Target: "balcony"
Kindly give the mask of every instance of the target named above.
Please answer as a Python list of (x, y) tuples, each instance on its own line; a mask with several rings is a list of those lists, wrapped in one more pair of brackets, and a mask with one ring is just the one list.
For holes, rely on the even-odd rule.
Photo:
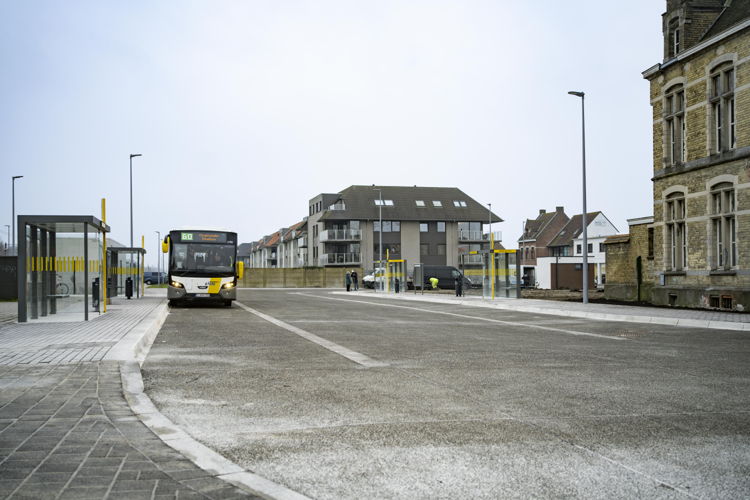
[(344, 202), (340, 201), (328, 207), (328, 210), (337, 211), (342, 211), (346, 210), (346, 206)]
[(463, 254), (459, 256), (461, 261), (465, 265), (482, 265), (484, 256), (477, 254)]
[(301, 237), (299, 238), (298, 239), (298, 247), (301, 248), (306, 248), (307, 246), (307, 237)]
[(329, 229), (321, 232), (320, 235), (320, 242), (352, 241), (361, 241), (361, 230), (356, 229)]
[(459, 241), (486, 241), (487, 237), (480, 231), (458, 230), (458, 237)]
[(328, 254), (323, 254), (319, 259), (319, 266), (342, 265), (357, 265), (361, 263), (361, 253), (330, 253)]

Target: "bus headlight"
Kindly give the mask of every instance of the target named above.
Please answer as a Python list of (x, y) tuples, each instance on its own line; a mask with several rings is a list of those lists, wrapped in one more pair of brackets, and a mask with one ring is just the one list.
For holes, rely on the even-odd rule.
[(170, 286), (177, 288), (184, 288), (184, 285), (181, 283), (173, 280), (171, 281), (170, 282)]
[(222, 289), (230, 289), (234, 287), (235, 287), (235, 282), (229, 282), (222, 285)]

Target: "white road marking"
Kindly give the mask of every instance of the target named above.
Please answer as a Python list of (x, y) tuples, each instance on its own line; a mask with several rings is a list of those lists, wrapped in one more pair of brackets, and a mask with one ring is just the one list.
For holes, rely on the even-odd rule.
[(267, 321), (321, 346), (350, 360), (356, 363), (369, 368), (374, 367), (383, 367), (390, 365), (387, 363), (374, 360), (363, 354), (354, 351), (289, 324), (247, 306), (235, 300), (235, 304)]
[(610, 340), (622, 341), (630, 339), (623, 337), (610, 336), (586, 332), (549, 327), (540, 325), (500, 320), (467, 315), (438, 310), (424, 309), (416, 307), (382, 303), (378, 303), (360, 300), (347, 299), (308, 294), (297, 292), (291, 292), (297, 295), (300, 295), (322, 299), (342, 301), (386, 307), (398, 308), (430, 313), (446, 315), (463, 318), (488, 322), (543, 330), (579, 336), (590, 336)]

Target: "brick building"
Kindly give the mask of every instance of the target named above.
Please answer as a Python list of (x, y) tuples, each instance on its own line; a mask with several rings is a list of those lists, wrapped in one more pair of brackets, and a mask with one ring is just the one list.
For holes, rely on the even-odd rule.
[[(625, 252), (632, 258), (654, 259), (648, 266), (641, 266), (642, 280), (650, 283), (650, 301), (656, 304), (733, 309), (745, 309), (750, 302), (750, 0), (667, 0), (667, 11), (663, 14), (664, 60), (645, 71), (642, 76), (650, 82), (650, 95), (653, 117), (653, 222), (644, 228), (631, 226), (630, 243), (641, 250)], [(622, 276), (624, 285), (634, 286), (636, 276)], [(616, 251), (623, 252), (622, 242)]]
[(540, 208), (537, 219), (527, 219), (524, 223), (523, 234), (518, 240), (521, 264), (521, 273), (526, 283), (533, 286), (538, 280), (537, 259), (551, 256), (551, 250), (547, 247), (568, 222), (569, 218), (565, 213), (563, 207), (559, 206), (552, 213)]

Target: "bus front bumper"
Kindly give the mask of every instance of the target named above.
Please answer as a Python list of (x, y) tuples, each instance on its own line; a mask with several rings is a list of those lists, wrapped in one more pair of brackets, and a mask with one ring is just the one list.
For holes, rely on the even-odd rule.
[(198, 293), (187, 293), (184, 288), (179, 288), (168, 285), (167, 290), (167, 296), (169, 300), (192, 301), (214, 300), (219, 301), (236, 300), (236, 286), (228, 289), (221, 289), (218, 294)]

